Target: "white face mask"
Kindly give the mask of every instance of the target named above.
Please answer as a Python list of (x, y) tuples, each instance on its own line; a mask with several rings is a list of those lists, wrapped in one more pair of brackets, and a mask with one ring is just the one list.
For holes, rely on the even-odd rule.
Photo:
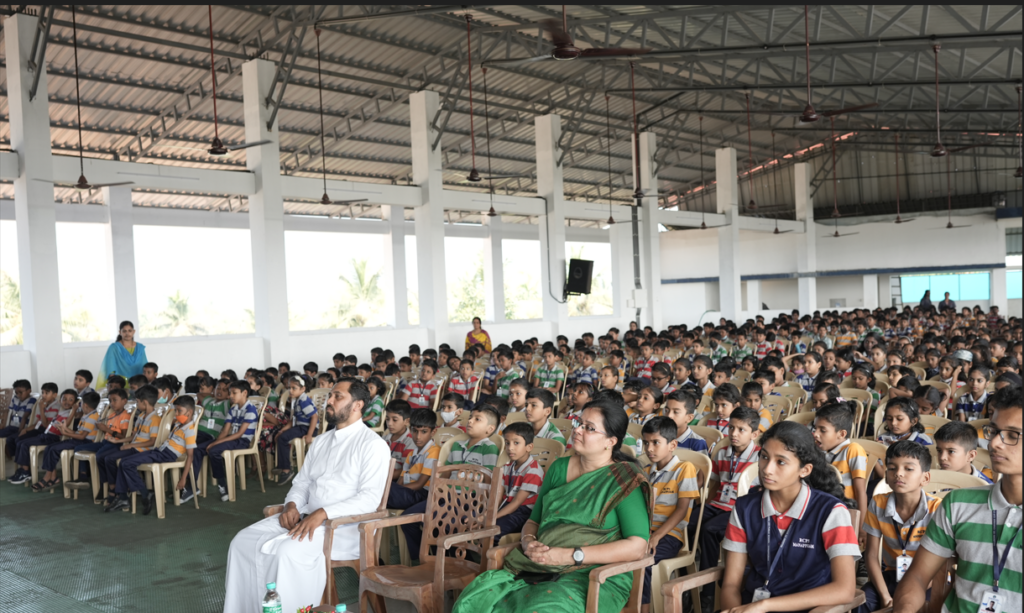
[(449, 423), (453, 421), (456, 417), (457, 413), (456, 411), (443, 411), (439, 414), (441, 414), (442, 418), (445, 423)]

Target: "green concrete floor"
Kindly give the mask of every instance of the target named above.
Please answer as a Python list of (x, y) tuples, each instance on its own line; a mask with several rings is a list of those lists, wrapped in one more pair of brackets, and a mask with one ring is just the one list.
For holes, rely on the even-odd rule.
[[(105, 513), (82, 492), (77, 500), (64, 498), (60, 488), (54, 494), (33, 492), (28, 488), (0, 481), (0, 611), (7, 613), (137, 613), (221, 613), (223, 605), (226, 555), (231, 538), (241, 529), (261, 518), (263, 506), (282, 502), (287, 489), (268, 481), (266, 493), (261, 493), (254, 477), (247, 491), (239, 491), (236, 503), (222, 502), (216, 497), (201, 498), (199, 511), (190, 502), (177, 508), (169, 503), (165, 520), (156, 519), (155, 510), (148, 516), (120, 512)], [(357, 575), (349, 569), (338, 569), (334, 572), (341, 601), (357, 612)]]

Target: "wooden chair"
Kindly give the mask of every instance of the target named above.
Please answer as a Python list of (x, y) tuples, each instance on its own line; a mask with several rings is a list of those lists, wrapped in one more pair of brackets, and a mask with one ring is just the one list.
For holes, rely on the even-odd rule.
[[(565, 448), (562, 444), (555, 440), (542, 438), (534, 438), (533, 443), (532, 457), (536, 460), (545, 473), (550, 463), (564, 454)], [(497, 466), (501, 467), (511, 461), (503, 450), (499, 457)]]
[(723, 434), (717, 429), (704, 426), (689, 426), (694, 432), (703, 438), (706, 442), (709, 450), (713, 448), (723, 438)]
[[(360, 523), (360, 575), (359, 590), (361, 609), (367, 612), (372, 601), (373, 611), (384, 611), (384, 597), (412, 602), (415, 610), (425, 613), (444, 613), (444, 593), (449, 590), (462, 591), (483, 569), (483, 564), (469, 561), (466, 556), (467, 551), (474, 551), (482, 560), (486, 560), (494, 539), (501, 531), (495, 524), (497, 511), (501, 500), (501, 468), (489, 471), (477, 466), (462, 464), (435, 468), (425, 512)], [(378, 565), (380, 553), (380, 531), (386, 528), (424, 521), (424, 530), (420, 548), (420, 566)], [(455, 557), (446, 557), (445, 552), (455, 547)], [(437, 554), (430, 551), (435, 545)]]
[[(696, 518), (697, 525), (695, 533), (695, 543), (689, 543), (688, 532), (684, 531), (683, 535), (685, 540), (679, 554), (674, 558), (663, 560), (655, 565), (652, 570), (651, 585), (651, 604), (655, 613), (663, 613), (664, 607), (664, 600), (656, 597), (661, 591), (661, 586), (671, 580), (674, 573), (681, 569), (687, 569), (687, 574), (693, 574), (697, 573), (696, 562), (696, 543), (699, 539), (704, 509), (706, 503), (712, 465), (710, 457), (704, 453), (681, 449), (676, 449), (675, 454), (681, 461), (692, 463), (698, 472), (700, 484), (700, 498), (691, 501), (690, 519), (691, 523)], [(695, 593), (691, 597), (699, 599), (699, 594)]]
[[(332, 554), (334, 531), (341, 526), (359, 523), (376, 519), (384, 519), (388, 517), (386, 506), (392, 482), (389, 476), (386, 482), (381, 501), (375, 512), (363, 514), (348, 516), (325, 520), (324, 524), (325, 534), (323, 550), (327, 569), (327, 581), (320, 605), (338, 605), (339, 599), (334, 578), (334, 568), (350, 568), (359, 573), (360, 569), (360, 559), (350, 560), (332, 560)], [(284, 505), (270, 505), (263, 508), (264, 519), (284, 511)], [(394, 458), (391, 458), (387, 475), (392, 475), (397, 462)]]
[[(682, 613), (682, 593), (694, 590), (694, 609), (696, 613), (701, 613), (698, 594), (700, 588), (707, 584), (718, 583), (723, 579), (725, 567), (722, 565), (691, 574), (663, 584), (661, 590), (663, 598), (663, 613)], [(854, 599), (849, 603), (832, 606), (821, 606), (811, 609), (808, 613), (845, 613), (855, 610), (865, 602), (864, 593), (860, 590), (856, 590)], [(859, 525), (860, 511), (856, 510), (850, 510), (851, 524), (855, 526)]]
[[(636, 561), (609, 564), (593, 569), (590, 573), (585, 613), (598, 613), (599, 609), (600, 587), (611, 577), (632, 571), (633, 575), (633, 584), (626, 605), (622, 610), (623, 612), (638, 613), (640, 609), (644, 573), (645, 569), (653, 564), (654, 559), (653, 555), (648, 555)], [(502, 568), (506, 556), (512, 551), (520, 546), (521, 542), (516, 542), (491, 548), (487, 555), (487, 570), (498, 570)]]

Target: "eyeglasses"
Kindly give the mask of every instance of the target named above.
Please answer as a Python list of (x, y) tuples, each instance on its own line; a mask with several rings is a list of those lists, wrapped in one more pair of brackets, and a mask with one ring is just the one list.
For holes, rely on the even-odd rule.
[(1001, 430), (991, 425), (985, 425), (983, 428), (983, 433), (986, 439), (990, 441), (994, 440), (998, 434), (1002, 442), (1007, 445), (1014, 446), (1018, 444), (1021, 436), (1021, 432), (1009, 430)]
[(607, 436), (607, 433), (598, 430), (592, 426), (588, 424), (580, 423), (574, 423), (573, 427), (576, 429), (581, 429), (585, 432), (589, 434), (595, 433), (602, 434)]

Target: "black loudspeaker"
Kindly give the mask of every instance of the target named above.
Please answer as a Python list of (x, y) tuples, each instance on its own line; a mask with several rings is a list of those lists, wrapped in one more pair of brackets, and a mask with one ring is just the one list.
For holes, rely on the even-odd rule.
[(588, 260), (571, 259), (569, 265), (569, 270), (566, 285), (566, 293), (571, 294), (587, 294), (591, 293), (591, 287), (593, 262)]

